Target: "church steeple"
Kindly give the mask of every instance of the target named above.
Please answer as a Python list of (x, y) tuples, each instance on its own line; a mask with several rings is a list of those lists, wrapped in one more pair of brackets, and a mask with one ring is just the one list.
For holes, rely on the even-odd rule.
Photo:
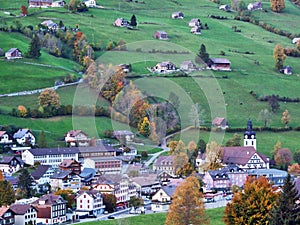
[(256, 135), (255, 131), (252, 130), (252, 123), (251, 119), (248, 119), (247, 125), (247, 129), (244, 134), (244, 146), (253, 146), (256, 150)]

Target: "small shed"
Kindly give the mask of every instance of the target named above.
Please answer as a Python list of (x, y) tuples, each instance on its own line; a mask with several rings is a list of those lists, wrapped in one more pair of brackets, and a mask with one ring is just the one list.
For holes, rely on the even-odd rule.
[(129, 22), (123, 18), (118, 18), (114, 21), (113, 25), (119, 27), (125, 27), (129, 26)]
[(154, 38), (161, 40), (168, 40), (168, 36), (166, 32), (164, 31), (156, 31), (154, 34)]
[(22, 52), (17, 48), (11, 48), (10, 50), (5, 53), (5, 58), (9, 60), (12, 59), (18, 59), (22, 58)]
[(195, 26), (191, 28), (190, 32), (193, 34), (201, 34), (201, 30), (199, 26)]
[(262, 10), (262, 2), (256, 2), (252, 3), (249, 3), (247, 7), (249, 11)]
[(196, 65), (190, 60), (186, 61), (183, 61), (180, 66), (180, 69), (184, 71), (192, 71), (196, 70)]
[(171, 17), (174, 19), (183, 19), (184, 18), (184, 14), (180, 11), (178, 12), (176, 12), (172, 13)]
[(282, 70), (281, 68), (279, 72), (284, 74), (287, 75), (292, 75), (292, 67), (290, 66), (286, 66), (282, 68)]
[(188, 25), (191, 27), (200, 26), (201, 26), (201, 22), (200, 19), (196, 18), (192, 18), (194, 19), (191, 19)]
[(230, 65), (231, 67), (231, 63), (228, 59), (224, 58), (210, 58), (208, 64), (207, 62), (208, 68), (209, 68), (213, 70), (220, 71), (231, 71)]

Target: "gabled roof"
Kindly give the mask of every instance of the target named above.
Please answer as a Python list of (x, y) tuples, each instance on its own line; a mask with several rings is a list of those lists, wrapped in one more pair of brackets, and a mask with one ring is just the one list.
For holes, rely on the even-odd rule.
[(51, 166), (49, 165), (42, 165), (40, 164), (31, 174), (32, 177), (36, 180), (40, 179), (47, 171)]
[(31, 131), (28, 129), (19, 129), (13, 136), (13, 138), (18, 139), (18, 138), (22, 138), (23, 136), (29, 132)]
[(172, 197), (177, 187), (178, 186), (172, 185), (168, 185), (170, 186), (163, 186), (162, 189), (168, 196)]
[(243, 165), (247, 164), (250, 159), (256, 152), (255, 148), (251, 146), (249, 146), (243, 147), (239, 146), (237, 147), (223, 147), (222, 150), (222, 163), (229, 164), (231, 163), (239, 165)]
[(64, 159), (59, 166), (59, 167), (63, 167), (68, 168), (69, 167), (74, 163), (78, 164), (76, 163), (78, 163), (76, 160), (72, 159)]
[(84, 181), (87, 182), (93, 179), (96, 173), (96, 170), (92, 168), (84, 168), (79, 175), (82, 178), (84, 178)]
[(76, 137), (77, 135), (81, 133), (85, 135), (86, 136), (88, 136), (86, 133), (81, 130), (71, 130), (66, 134), (68, 134), (72, 137)]
[(156, 31), (157, 33), (162, 34), (168, 34), (164, 31)]
[(158, 181), (157, 176), (156, 174), (147, 174), (149, 175), (145, 175), (136, 177), (132, 177), (131, 180), (141, 186), (147, 186), (159, 183), (159, 179)]
[(120, 183), (124, 177), (125, 178), (128, 179), (128, 176), (124, 174), (104, 174), (100, 176), (99, 177), (97, 181), (98, 184), (104, 184), (115, 185), (120, 184)]
[(3, 216), (5, 212), (9, 209), (9, 207), (3, 206), (1, 207), (0, 208), (0, 216)]
[(231, 64), (231, 63), (228, 59), (224, 58), (210, 58), (211, 62), (215, 63), (216, 64)]
[(77, 197), (75, 198), (77, 198), (83, 194), (85, 193), (93, 197), (94, 198), (98, 197), (97, 196), (97, 194), (101, 194), (99, 191), (95, 190), (79, 190), (77, 193)]
[(7, 131), (0, 131), (0, 137), (2, 137), (6, 132)]
[(1, 160), (0, 159), (0, 164), (9, 164), (13, 159), (14, 161), (14, 159), (18, 161), (20, 165), (23, 165), (24, 164), (23, 160), (19, 157), (13, 156), (3, 156)]
[(17, 50), (21, 52), (18, 48), (13, 48), (9, 49), (6, 53), (12, 53)]
[(20, 215), (24, 215), (27, 211), (29, 209), (32, 207), (30, 204), (12, 204), (10, 207), (10, 208), (15, 214)]
[(63, 179), (72, 173), (72, 171), (68, 170), (61, 170), (55, 173), (51, 176), (51, 179)]
[(57, 204), (59, 201), (65, 203), (66, 201), (59, 195), (51, 194), (47, 194), (40, 197), (40, 198), (32, 203), (34, 205), (40, 205), (40, 201), (46, 202), (41, 205), (50, 205)]
[(213, 125), (217, 125), (218, 126), (223, 124), (221, 123), (225, 120), (226, 122), (226, 119), (222, 117), (216, 117), (212, 122)]
[(60, 147), (58, 148), (45, 148), (33, 149), (29, 149), (28, 151), (35, 156), (51, 155), (70, 154), (78, 154), (79, 152), (79, 148), (75, 147), (68, 148), (66, 147), (62, 148)]
[(169, 165), (173, 165), (174, 160), (174, 156), (161, 156), (155, 161), (154, 165), (157, 166), (164, 164), (162, 163)]

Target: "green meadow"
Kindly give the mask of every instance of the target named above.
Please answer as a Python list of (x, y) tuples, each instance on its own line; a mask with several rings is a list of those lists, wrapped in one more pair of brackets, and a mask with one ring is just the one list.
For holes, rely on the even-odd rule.
[[(246, 127), (247, 119), (251, 118), (255, 127), (262, 127), (264, 123), (257, 118), (261, 110), (269, 107), (268, 103), (258, 101), (248, 93), (253, 90), (259, 96), (276, 95), (300, 99), (299, 81), (300, 77), (300, 67), (299, 58), (286, 57), (285, 65), (293, 66), (293, 76), (286, 76), (275, 71), (273, 53), (275, 45), (279, 43), (284, 47), (295, 47), (289, 38), (269, 32), (260, 27), (250, 23), (234, 20), (235, 12), (225, 12), (218, 9), (219, 5), (211, 1), (199, 1), (187, 0), (183, 2), (168, 0), (144, 0), (145, 4), (115, 0), (104, 0), (98, 3), (102, 8), (92, 8), (83, 13), (73, 13), (64, 8), (28, 9), (29, 15), (25, 17), (15, 17), (4, 13), (9, 12), (19, 16), (21, 4), (27, 6), (27, 1), (19, 0), (12, 2), (0, 0), (0, 23), (9, 26), (18, 21), (24, 26), (30, 25), (34, 27), (46, 19), (51, 19), (58, 24), (61, 19), (66, 27), (75, 27), (76, 23), (90, 42), (104, 49), (109, 41), (117, 42), (122, 39), (127, 43), (127, 51), (96, 51), (95, 55), (100, 62), (110, 64), (131, 63), (134, 77), (127, 76), (142, 90), (150, 95), (166, 99), (171, 91), (179, 95), (181, 104), (178, 110), (182, 128), (192, 125), (188, 116), (192, 104), (198, 103), (204, 111), (203, 125), (210, 126), (212, 119), (217, 116), (223, 116), (227, 118), (231, 127)], [(55, 81), (63, 79), (67, 73), (80, 77), (80, 65), (70, 60), (49, 55), (46, 50), (42, 50), (42, 56), (37, 59), (6, 60), (0, 56), (0, 94), (29, 90), (53, 86)], [(117, 124), (124, 128), (129, 128), (126, 124), (119, 124), (107, 118), (81, 118), (63, 117), (47, 119), (27, 119), (15, 118), (8, 115), (11, 110), (21, 104), (31, 108), (37, 108), (37, 95), (0, 98), (0, 111), (6, 115), (0, 114), (0, 123), (28, 127), (38, 131), (43, 129), (49, 132), (49, 144), (55, 146), (66, 131), (77, 126), (92, 136), (103, 136), (103, 130), (114, 128)], [(163, 76), (152, 74), (146, 69), (162, 61), (171, 61), (179, 67), (182, 61), (195, 59), (201, 44), (205, 44), (210, 57), (230, 59), (232, 72), (196, 71), (188, 77)], [(269, 2), (263, 1), (264, 10), (251, 13), (255, 18), (278, 28), (296, 34), (300, 32), (300, 9), (289, 1), (285, 1), (286, 7), (281, 14), (273, 13), (269, 8)], [(108, 108), (110, 104), (98, 96), (97, 92), (81, 85), (57, 89), (60, 96), (61, 104), (86, 105), (96, 104)], [(289, 147), (293, 152), (298, 149), (298, 131), (282, 132), (281, 133), (261, 132), (257, 135), (258, 149), (268, 155), (278, 139), (282, 142), (283, 147)], [(17, 32), (0, 32), (0, 47), (5, 51), (13, 47), (19, 48), (24, 54), (28, 51), (30, 40)], [(291, 117), (290, 125), (294, 128), (300, 126), (299, 103), (288, 103), (280, 102), (280, 110), (273, 114), (270, 126), (275, 128), (282, 127), (281, 116), (285, 109), (289, 110)], [(112, 26), (115, 18), (122, 17), (129, 20), (133, 13), (137, 16), (138, 28), (134, 30)], [(202, 30), (202, 35), (192, 35), (187, 25), (191, 18), (199, 18), (203, 24), (207, 23), (209, 30)], [(153, 35), (156, 30), (163, 30), (168, 33), (169, 41), (154, 40)], [(171, 19), (171, 14), (176, 11), (182, 11), (186, 18), (179, 20)], [(209, 15), (222, 16), (228, 18), (223, 20), (213, 19)], [(204, 140), (210, 140), (210, 134), (201, 134)], [(222, 0), (220, 4), (230, 4), (229, 0)], [(242, 32), (234, 32), (232, 26), (237, 27)], [(224, 143), (232, 134), (225, 134)], [(245, 1), (246, 5), (251, 1)]]

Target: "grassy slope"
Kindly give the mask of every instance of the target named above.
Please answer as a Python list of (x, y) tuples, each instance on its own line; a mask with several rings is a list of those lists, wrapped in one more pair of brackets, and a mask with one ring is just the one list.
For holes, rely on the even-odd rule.
[[(128, 3), (116, 0), (112, 1), (105, 0), (100, 3), (107, 8), (103, 9), (91, 9), (87, 12), (79, 15), (69, 13), (62, 9), (50, 10), (29, 9), (29, 13), (37, 13), (34, 15), (19, 19), (23, 25), (34, 25), (48, 18), (58, 22), (62, 19), (66, 26), (73, 26), (77, 23), (89, 40), (106, 47), (108, 40), (118, 41), (122, 38), (126, 41), (130, 52), (120, 52), (96, 53), (101, 61), (118, 63), (128, 62), (137, 67), (137, 72), (146, 73), (145, 66), (153, 66), (156, 62), (164, 60), (173, 60), (178, 66), (181, 61), (194, 58), (194, 54), (198, 51), (200, 44), (204, 43), (211, 57), (220, 57), (220, 51), (224, 51), (231, 62), (233, 71), (229, 73), (219, 72), (213, 73), (217, 77), (228, 76), (228, 79), (217, 79), (226, 103), (227, 117), (232, 127), (244, 127), (247, 119), (251, 116), (255, 126), (264, 125), (258, 120), (258, 114), (261, 109), (269, 107), (266, 102), (258, 102), (248, 94), (251, 89), (260, 95), (277, 94), (281, 96), (300, 97), (298, 88), (300, 65), (297, 58), (288, 58), (285, 62), (293, 67), (295, 72), (293, 76), (285, 76), (274, 71), (273, 49), (278, 42), (285, 46), (293, 47), (289, 38), (275, 35), (249, 23), (233, 20), (234, 13), (228, 13), (218, 10), (218, 5), (209, 1), (196, 2), (188, 0), (178, 5), (171, 1), (145, 1), (146, 4)], [(39, 60), (31, 60), (25, 59), (10, 63), (0, 60), (0, 76), (1, 82), (0, 89), (2, 93), (21, 90), (33, 89), (39, 87), (51, 86), (56, 79), (63, 77), (65, 73), (77, 66), (74, 62), (50, 56), (44, 52)], [(278, 27), (289, 31), (293, 33), (300, 28), (299, 23), (292, 21), (300, 21), (299, 9), (287, 1), (285, 11), (279, 15), (271, 12), (254, 12), (255, 16)], [(174, 84), (180, 89), (187, 98), (201, 104), (206, 113), (206, 123), (210, 124), (210, 111), (205, 94), (195, 82), (205, 82), (204, 78), (185, 79), (181, 78), (167, 78)], [(17, 45), (24, 52), (28, 50), (29, 40), (18, 34), (1, 33), (0, 39), (4, 50)], [(27, 97), (15, 97), (11, 99), (0, 99), (0, 109), (8, 112), (21, 103), (27, 106), (35, 107), (37, 96), (29, 96)], [(298, 104), (281, 104), (281, 110), (273, 116), (271, 126), (275, 127), (282, 126), (280, 121), (281, 113), (287, 106), (291, 114), (292, 120), (290, 125), (299, 127), (300, 121)], [(131, 30), (113, 27), (112, 22), (118, 17), (130, 18), (133, 13), (136, 15), (139, 23), (138, 30)], [(196, 16), (209, 25), (210, 29), (202, 31), (202, 35), (198, 36), (190, 34), (187, 25), (188, 21)], [(137, 47), (147, 51), (153, 49), (170, 49), (179, 51), (188, 50), (190, 54), (179, 55), (175, 54), (147, 54), (136, 52)], [(75, 87), (59, 89), (62, 104), (71, 104), (74, 100), (73, 95)], [(168, 32), (171, 41), (163, 42), (151, 38), (155, 30), (164, 30)], [(51, 69), (39, 66), (23, 65), (22, 61), (27, 61), (56, 66), (60, 66), (66, 69)], [(27, 121), (8, 117), (1, 119), (5, 123), (9, 122), (28, 127)], [(171, 12), (182, 10), (186, 16), (183, 20), (174, 20), (170, 18)], [(60, 118), (60, 128), (55, 128), (61, 135), (67, 130), (64, 124), (70, 122), (69, 118)], [(47, 124), (47, 120), (36, 120), (31, 125), (35, 130)], [(217, 20), (206, 17), (209, 14), (227, 16), (228, 20)], [(85, 104), (89, 91), (80, 99), (76, 96), (75, 102), (79, 104)], [(285, 136), (288, 143), (294, 143), (293, 139), (296, 133), (289, 133)], [(182, 115), (188, 115), (189, 107), (185, 107), (185, 99), (183, 99)], [(0, 5), (4, 8), (13, 6), (4, 0), (0, 0)], [(232, 50), (255, 52), (251, 55), (232, 52)], [(168, 91), (161, 88), (155, 92), (161, 95), (167, 95)], [(3, 14), (9, 25), (16, 19)], [(243, 31), (237, 34), (231, 30), (232, 26), (236, 26)], [(146, 88), (155, 90), (155, 83), (151, 86), (152, 81), (148, 81)], [(190, 125), (188, 119), (182, 120), (182, 126)], [(26, 1), (18, 1), (12, 5), (22, 4), (26, 5)], [(15, 79), (4, 79), (8, 76), (17, 78)], [(266, 148), (271, 148), (275, 144), (271, 143)], [(5, 10), (17, 14), (16, 10)], [(254, 64), (255, 60), (259, 61), (259, 65)], [(206, 72), (199, 75), (211, 75)], [(288, 21), (290, 26), (284, 26)], [(263, 6), (268, 9), (267, 3)], [(153, 24), (144, 24), (149, 21)], [(100, 105), (102, 101), (96, 100)], [(221, 3), (228, 3), (226, 0)]]

